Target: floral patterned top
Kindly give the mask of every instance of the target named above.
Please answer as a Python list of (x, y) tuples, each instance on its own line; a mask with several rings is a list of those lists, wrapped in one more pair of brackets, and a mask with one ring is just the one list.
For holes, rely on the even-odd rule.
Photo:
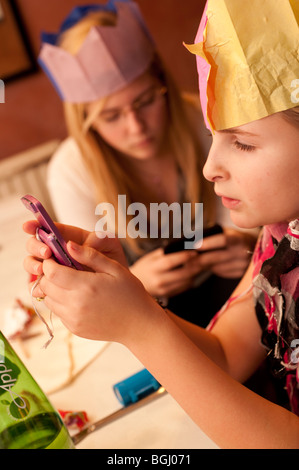
[(288, 224), (277, 224), (264, 227), (263, 234), (256, 248), (253, 259), (255, 267), (253, 281), (253, 293), (255, 301), (256, 314), (263, 331), (262, 336), (262, 343), (269, 351), (273, 373), (286, 378), (286, 388), (289, 398), (291, 411), (299, 416), (299, 219)]

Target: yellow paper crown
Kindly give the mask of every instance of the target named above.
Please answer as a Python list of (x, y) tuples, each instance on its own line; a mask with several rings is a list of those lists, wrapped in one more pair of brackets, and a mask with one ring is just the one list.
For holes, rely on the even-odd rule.
[(207, 127), (214, 131), (238, 126), (299, 105), (299, 100), (294, 99), (294, 87), (299, 87), (299, 0), (208, 0), (205, 9), (194, 44), (186, 47), (197, 56), (201, 101)]

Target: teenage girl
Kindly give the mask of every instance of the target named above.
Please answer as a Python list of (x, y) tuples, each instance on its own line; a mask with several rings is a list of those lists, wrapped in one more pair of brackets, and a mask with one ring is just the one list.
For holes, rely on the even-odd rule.
[[(133, 238), (129, 235), (121, 240), (132, 273), (139, 278), (152, 296), (168, 301), (169, 308), (174, 312), (204, 327), (228, 297), (247, 267), (256, 239), (256, 234), (238, 230), (229, 220), (228, 211), (217, 204), (212, 187), (202, 176), (202, 170), (211, 141), (204, 127), (201, 111), (196, 98), (179, 94), (172, 78), (163, 64), (155, 45), (151, 45), (153, 54), (145, 70), (139, 66), (135, 74), (111, 92), (107, 77), (113, 82), (115, 78), (111, 70), (111, 63), (101, 49), (101, 42), (97, 47), (92, 42), (88, 48), (97, 48), (93, 52), (99, 59), (90, 65), (89, 76), (95, 78), (99, 74), (99, 79), (107, 91), (100, 98), (89, 101), (70, 95), (68, 83), (76, 79), (76, 70), (66, 79), (69, 62), (60, 60), (54, 71), (68, 90), (69, 95), (63, 100), (63, 104), (69, 136), (60, 146), (50, 162), (48, 173), (48, 187), (57, 218), (61, 222), (93, 231), (101, 217), (95, 214), (98, 204), (107, 203), (113, 205), (115, 217), (109, 218), (110, 230), (119, 233), (117, 222), (121, 216), (126, 228), (132, 216), (127, 215), (127, 207), (132, 203), (142, 203), (150, 215), (150, 203), (179, 203), (182, 209), (184, 203), (189, 203), (194, 210), (195, 203), (204, 203), (204, 227), (212, 226), (217, 221), (224, 229), (224, 233), (209, 239), (209, 249), (219, 249), (201, 256), (189, 250), (173, 254), (164, 254), (164, 246), (174, 237), (170, 229), (169, 239), (150, 237), (148, 229), (140, 238)], [(108, 52), (113, 49), (114, 42), (121, 51), (118, 57), (112, 56), (117, 67), (115, 73), (132, 64), (131, 47), (132, 35), (137, 34), (130, 28), (137, 28), (135, 17), (131, 12), (136, 5), (132, 2), (116, 2), (113, 10), (111, 1), (106, 5), (94, 5), (76, 8), (76, 17), (73, 12), (66, 20), (68, 26), (57, 36), (55, 53), (66, 52), (73, 57), (86, 46), (90, 33), (100, 26)], [(204, 313), (199, 314), (193, 307), (198, 297), (202, 298)], [(142, 41), (137, 39), (142, 59), (149, 53)], [(121, 20), (124, 24), (126, 39), (118, 37), (124, 34), (117, 26)], [(120, 206), (118, 195), (126, 196), (126, 207)], [(175, 229), (183, 234), (183, 221), (179, 220)], [(52, 55), (46, 62), (46, 69), (52, 70)], [(149, 217), (144, 221), (147, 227), (154, 223)], [(139, 56), (133, 61), (136, 68), (141, 60)], [(106, 29), (114, 33), (106, 37)]]
[[(74, 334), (95, 340), (115, 341), (124, 344), (144, 365), (179, 403), (204, 432), (222, 448), (299, 448), (299, 411), (298, 364), (299, 320), (298, 316), (299, 242), (298, 154), (299, 140), (299, 109), (290, 103), (289, 109), (230, 128), (214, 131), (213, 142), (204, 170), (205, 177), (214, 184), (215, 192), (229, 210), (234, 223), (245, 228), (264, 226), (249, 268), (229, 301), (210, 326), (205, 329), (180, 319), (161, 307), (147, 292), (140, 281), (127, 269), (121, 248), (117, 241), (107, 238), (101, 240), (94, 234), (72, 227), (60, 226), (72, 256), (91, 271), (76, 271), (59, 265), (50, 257), (51, 251), (33, 237), (28, 240), (29, 257), (24, 261), (27, 272), (43, 275), (33, 295), (44, 296), (45, 305), (57, 315)], [(242, 385), (260, 365), (267, 355), (271, 356), (274, 370), (284, 376), (289, 398), (289, 407), (282, 407), (257, 395)], [(37, 224), (31, 220), (23, 226), (27, 233), (34, 235)], [(249, 0), (247, 8), (254, 8)], [(269, 1), (269, 7), (275, 6)]]

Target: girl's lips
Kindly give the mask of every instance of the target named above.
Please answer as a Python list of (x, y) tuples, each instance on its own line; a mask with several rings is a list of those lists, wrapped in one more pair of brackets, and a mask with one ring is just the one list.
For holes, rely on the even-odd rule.
[(233, 210), (231, 209), (236, 209), (236, 207), (240, 204), (240, 200), (232, 199), (227, 197), (221, 196), (223, 206), (227, 208)]
[(142, 148), (150, 146), (153, 142), (153, 138), (148, 137), (140, 141), (133, 144), (133, 147), (136, 148)]

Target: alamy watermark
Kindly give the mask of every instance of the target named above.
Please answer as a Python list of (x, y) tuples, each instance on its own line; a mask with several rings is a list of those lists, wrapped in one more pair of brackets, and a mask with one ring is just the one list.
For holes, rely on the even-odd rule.
[(296, 89), (291, 93), (291, 99), (292, 103), (299, 103), (299, 79), (294, 79), (291, 83), (291, 87)]
[(291, 363), (295, 365), (295, 364), (299, 364), (299, 339), (296, 339), (291, 342)]
[(3, 103), (1, 104), (5, 103), (5, 86), (4, 81), (0, 79), (0, 104)]
[[(115, 227), (118, 227), (117, 237), (123, 239), (129, 237), (133, 239), (140, 238), (147, 238), (156, 239), (160, 238), (167, 239), (171, 237), (176, 239), (185, 238), (184, 247), (186, 249), (198, 248), (202, 245), (203, 229), (203, 203), (195, 203), (194, 208), (194, 217), (192, 217), (192, 203), (187, 203), (179, 204), (177, 201), (169, 205), (165, 202), (159, 203), (150, 203), (148, 209), (143, 203), (135, 202), (127, 206), (127, 202), (126, 195), (118, 195), (118, 207), (117, 216), (113, 204), (109, 203), (101, 203), (96, 206), (95, 215), (102, 217), (96, 223), (95, 230), (99, 236), (104, 236), (115, 237)], [(122, 215), (133, 216), (127, 224), (127, 218)]]

